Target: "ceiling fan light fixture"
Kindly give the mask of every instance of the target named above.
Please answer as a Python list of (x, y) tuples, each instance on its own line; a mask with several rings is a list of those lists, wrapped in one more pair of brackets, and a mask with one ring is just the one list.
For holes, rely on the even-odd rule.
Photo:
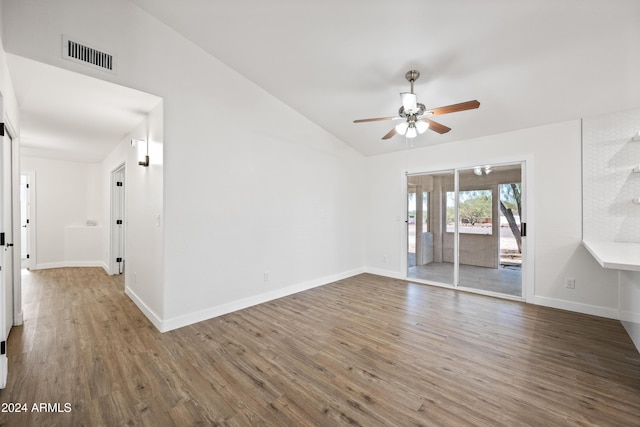
[(410, 83), (410, 92), (406, 92), (400, 93), (402, 104), (398, 111), (397, 117), (383, 117), (354, 120), (354, 123), (360, 123), (393, 120), (403, 119), (406, 121), (396, 126), (383, 136), (381, 140), (387, 140), (398, 134), (409, 138), (413, 138), (427, 130), (431, 130), (439, 134), (443, 134), (449, 132), (450, 128), (434, 120), (423, 118), (424, 115), (435, 116), (469, 110), (478, 108), (481, 104), (476, 100), (468, 101), (427, 110), (424, 104), (417, 102), (417, 97), (414, 91), (414, 84), (421, 74), (416, 70), (410, 70), (405, 75), (406, 80)]
[(407, 132), (409, 126), (408, 122), (404, 121), (395, 126), (395, 128), (396, 132), (401, 135), (405, 135)]
[(402, 104), (406, 113), (413, 113), (418, 110), (417, 101), (417, 95), (413, 93), (400, 93)]
[(415, 124), (416, 128), (418, 133), (421, 134), (427, 131), (429, 127), (429, 124), (426, 122), (422, 120), (418, 120)]

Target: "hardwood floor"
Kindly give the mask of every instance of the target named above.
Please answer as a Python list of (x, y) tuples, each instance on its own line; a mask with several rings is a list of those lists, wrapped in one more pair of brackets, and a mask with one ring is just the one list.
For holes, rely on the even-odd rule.
[[(10, 403), (27, 403), (27, 413), (0, 413), (0, 425), (20, 426), (119, 425), (167, 426), (210, 425), (241, 426), (269, 425), (456, 426), (527, 426), (640, 426), (640, 356), (619, 322), (610, 320), (364, 274), (164, 334), (159, 334), (124, 294), (122, 281), (108, 276), (100, 269), (80, 268), (25, 272), (23, 279), (24, 326), (14, 328), (8, 340), (9, 374), (8, 387), (0, 392), (2, 410)], [(61, 412), (33, 412), (33, 404), (46, 403)]]

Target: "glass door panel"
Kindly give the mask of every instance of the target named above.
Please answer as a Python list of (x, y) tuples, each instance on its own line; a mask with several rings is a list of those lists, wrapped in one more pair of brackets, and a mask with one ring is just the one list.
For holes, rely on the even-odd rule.
[(521, 210), (521, 164), (513, 165), (487, 166), (459, 170), (458, 212), (459, 276), (458, 286), (499, 293), (518, 297), (522, 296), (522, 286), (519, 214)]
[(447, 233), (448, 224), (450, 220), (447, 207), (447, 194), (454, 190), (454, 171), (444, 171), (425, 174), (408, 176), (407, 219), (407, 234), (408, 238), (407, 259), (407, 276), (411, 278), (449, 285), (454, 285), (454, 241), (452, 236)]

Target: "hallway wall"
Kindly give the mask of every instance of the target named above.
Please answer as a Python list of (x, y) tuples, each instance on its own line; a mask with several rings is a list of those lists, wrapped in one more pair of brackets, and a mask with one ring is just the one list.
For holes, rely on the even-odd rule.
[[(164, 98), (162, 255), (149, 262), (162, 271), (159, 310), (149, 317), (160, 330), (168, 330), (363, 271), (364, 159), (362, 155), (127, 0), (57, 0), (45, 2), (34, 0), (7, 1), (5, 5), (4, 35), (8, 52), (127, 86)], [(104, 73), (60, 58), (60, 39), (64, 33), (118, 54), (118, 74)], [(144, 218), (147, 226), (154, 227), (156, 216)], [(156, 305), (141, 296), (139, 305)], [(152, 281), (155, 276), (142, 278), (138, 271), (138, 280)], [(249, 107), (254, 114), (245, 114)]]
[[(38, 269), (71, 266), (104, 266), (104, 256), (102, 252), (102, 228), (106, 225), (100, 208), (102, 200), (106, 196), (99, 185), (100, 171), (98, 164), (76, 162), (21, 156), (21, 170), (35, 172), (36, 181), (32, 187), (35, 191), (36, 215), (34, 219), (36, 235), (36, 248), (32, 248), (33, 268)], [(97, 221), (97, 227), (87, 226), (87, 221)]]

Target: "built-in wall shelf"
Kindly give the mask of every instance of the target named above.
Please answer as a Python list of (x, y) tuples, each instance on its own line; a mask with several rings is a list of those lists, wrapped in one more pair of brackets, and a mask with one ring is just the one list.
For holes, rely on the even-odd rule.
[(595, 241), (582, 241), (585, 247), (603, 268), (623, 270), (640, 271), (640, 243), (615, 242)]

